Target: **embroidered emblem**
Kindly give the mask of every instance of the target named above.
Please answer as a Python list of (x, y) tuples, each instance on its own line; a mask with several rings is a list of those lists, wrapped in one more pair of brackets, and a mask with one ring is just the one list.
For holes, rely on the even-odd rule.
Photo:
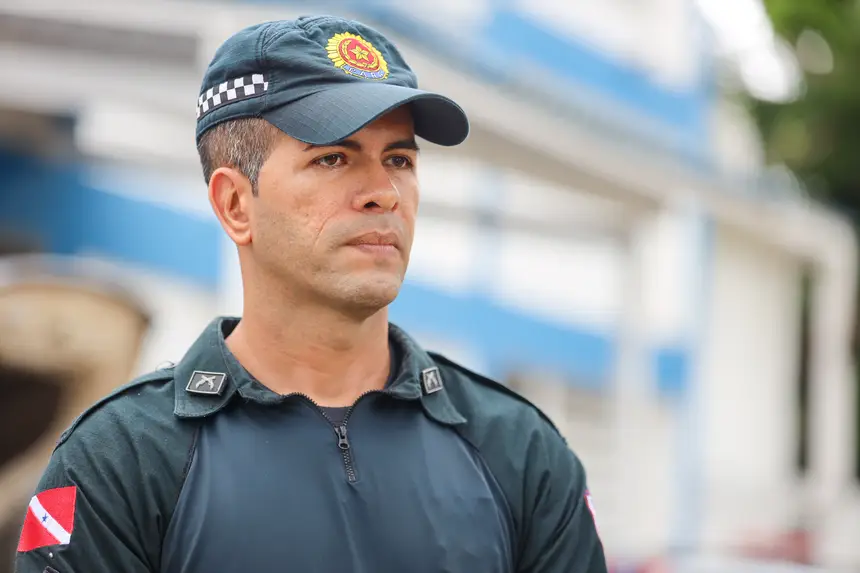
[(349, 33), (339, 33), (330, 39), (327, 46), (328, 55), (336, 67), (353, 76), (363, 78), (377, 80), (383, 80), (387, 78), (389, 73), (388, 66), (381, 52), (368, 41), (360, 36)]

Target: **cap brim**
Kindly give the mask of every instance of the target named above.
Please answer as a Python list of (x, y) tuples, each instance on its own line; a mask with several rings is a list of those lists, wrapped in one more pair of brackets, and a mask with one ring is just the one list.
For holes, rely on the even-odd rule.
[(263, 118), (294, 138), (306, 143), (316, 145), (330, 145), (345, 139), (383, 115), (405, 104), (411, 104), (416, 135), (432, 143), (444, 146), (454, 146), (463, 142), (469, 134), (469, 123), (465, 112), (454, 101), (435, 93), (390, 84), (363, 82), (351, 82), (311, 94), (284, 106), (264, 113)]

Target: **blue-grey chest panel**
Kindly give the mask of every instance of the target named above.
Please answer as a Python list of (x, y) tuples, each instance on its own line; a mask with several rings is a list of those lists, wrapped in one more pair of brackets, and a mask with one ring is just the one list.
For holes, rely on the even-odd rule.
[[(503, 573), (512, 571), (513, 526), (502, 493), (478, 454), (451, 428), (435, 423), (424, 415), (419, 404), (375, 394), (359, 401), (348, 421), (349, 454), (345, 458), (334, 429), (314, 406), (299, 398), (274, 407), (245, 403), (221, 412), (203, 423), (192, 463), (164, 543), (162, 571), (168, 573), (254, 572), (259, 571), (402, 573)], [(348, 467), (355, 473), (350, 481)]]

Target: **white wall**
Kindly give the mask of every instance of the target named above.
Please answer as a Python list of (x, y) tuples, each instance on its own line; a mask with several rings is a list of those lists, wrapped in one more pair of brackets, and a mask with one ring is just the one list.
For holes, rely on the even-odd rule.
[(638, 68), (666, 87), (678, 89), (690, 88), (697, 79), (701, 63), (701, 54), (699, 50), (699, 34), (696, 16), (689, 0), (606, 0), (599, 2), (584, 0), (517, 0), (516, 6), (542, 24), (561, 33), (585, 42), (613, 56), (623, 63)]
[(743, 236), (719, 226), (715, 237), (711, 292), (712, 305), (704, 348), (701, 405), (702, 451), (704, 464), (706, 539), (709, 544), (726, 547), (737, 544), (753, 532), (773, 530), (791, 524), (796, 515), (793, 472), (795, 458), (797, 353), (799, 340), (799, 263), (787, 255), (752, 242)]
[[(557, 324), (581, 327), (604, 333), (615, 329), (621, 316), (624, 279), (625, 251), (622, 235), (632, 215), (623, 205), (574, 188), (554, 185), (505, 168), (451, 155), (425, 153), (421, 159), (422, 203), (429, 214), (433, 204), (463, 209), (482, 208), (492, 210), (504, 224), (499, 230), (489, 231), (475, 218), (464, 217), (455, 221), (420, 213), (408, 278), (455, 293), (477, 289), (503, 304)], [(650, 216), (642, 234), (647, 270), (642, 301), (645, 306), (646, 332), (652, 345), (682, 342), (686, 325), (683, 257), (685, 241), (680, 212), (664, 211)]]
[(722, 97), (717, 102), (710, 114), (710, 130), (716, 165), (727, 173), (741, 175), (752, 175), (759, 172), (764, 163), (764, 153), (759, 132), (749, 113), (739, 104)]

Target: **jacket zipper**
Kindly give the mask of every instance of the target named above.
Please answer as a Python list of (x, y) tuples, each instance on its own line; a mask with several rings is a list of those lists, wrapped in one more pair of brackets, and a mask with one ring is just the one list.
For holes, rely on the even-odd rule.
[(338, 447), (340, 448), (348, 480), (351, 484), (358, 480), (357, 479), (347, 433), (347, 427), (345, 423), (335, 427), (335, 431), (338, 438)]
[(333, 428), (337, 438), (337, 446), (341, 453), (348, 482), (353, 483), (357, 481), (357, 476), (354, 463), (354, 459), (349, 441), (347, 423), (356, 405), (361, 399), (370, 394), (379, 393), (385, 393), (385, 391), (375, 390), (371, 390), (360, 395), (347, 410), (341, 423), (337, 426), (319, 405), (307, 395), (303, 394), (297, 394), (304, 398), (314, 405), (320, 413), (330, 424)]

